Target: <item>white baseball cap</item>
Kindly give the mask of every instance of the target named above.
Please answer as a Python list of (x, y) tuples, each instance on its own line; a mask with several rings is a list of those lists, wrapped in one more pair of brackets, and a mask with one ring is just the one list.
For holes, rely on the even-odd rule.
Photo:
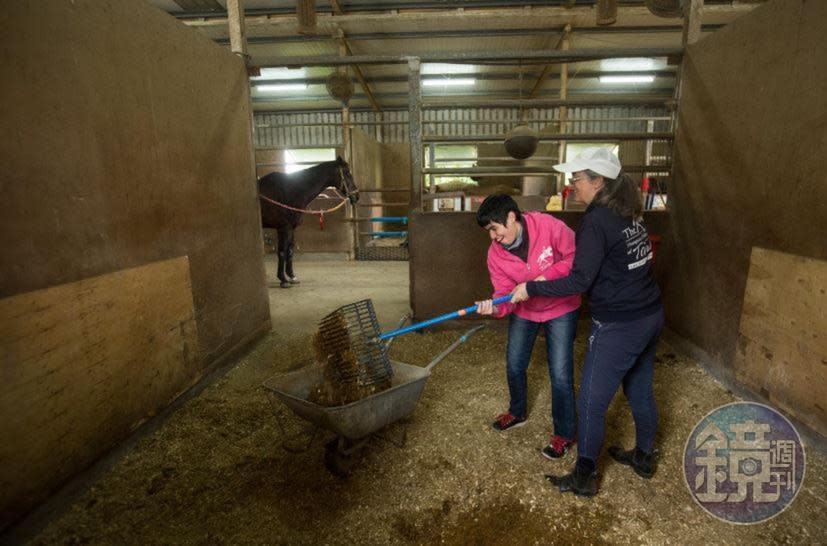
[(570, 161), (560, 164), (554, 165), (553, 168), (560, 172), (568, 173), (589, 170), (607, 178), (613, 179), (617, 177), (621, 170), (621, 165), (619, 159), (609, 149), (602, 147), (590, 147), (585, 149)]

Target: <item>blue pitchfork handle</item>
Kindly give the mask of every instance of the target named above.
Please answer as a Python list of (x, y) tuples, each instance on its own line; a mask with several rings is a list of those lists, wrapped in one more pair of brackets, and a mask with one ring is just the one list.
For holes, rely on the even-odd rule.
[[(462, 309), (452, 312), (402, 328), (386, 332), (378, 336), (377, 340), (384, 340), (392, 338), (414, 331), (436, 324), (452, 319), (461, 317), (476, 311), (476, 304)], [(510, 294), (493, 300), (493, 304), (496, 305), (510, 301), (512, 296)]]

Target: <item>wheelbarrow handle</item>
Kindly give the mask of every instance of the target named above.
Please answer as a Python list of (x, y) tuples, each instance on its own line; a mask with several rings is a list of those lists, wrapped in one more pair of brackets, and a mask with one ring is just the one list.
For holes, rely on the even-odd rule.
[(465, 342), (478, 331), (485, 328), (485, 323), (472, 328), (467, 331), (463, 335), (436, 357), (426, 366), (426, 370), (430, 371), (445, 358), (458, 347)]
[[(436, 324), (449, 320), (461, 317), (476, 311), (476, 304), (462, 309), (452, 312), (398, 329), (382, 333), (377, 339), (382, 340), (389, 339)], [(512, 296), (508, 295), (502, 296), (493, 300), (493, 304), (496, 305), (510, 301)]]

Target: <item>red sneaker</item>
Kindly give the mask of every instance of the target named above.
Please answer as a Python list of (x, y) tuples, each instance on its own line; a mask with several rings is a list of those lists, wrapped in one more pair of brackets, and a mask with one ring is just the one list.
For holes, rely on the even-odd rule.
[(519, 418), (507, 412), (496, 417), (496, 420), (492, 424), (493, 428), (500, 431), (504, 431), (508, 429), (520, 427), (525, 424), (526, 420), (525, 418)]
[(569, 448), (575, 444), (575, 440), (567, 439), (561, 436), (553, 435), (550, 440), (549, 444), (543, 448), (542, 453), (543, 456), (549, 459), (557, 459), (563, 457), (567, 452)]

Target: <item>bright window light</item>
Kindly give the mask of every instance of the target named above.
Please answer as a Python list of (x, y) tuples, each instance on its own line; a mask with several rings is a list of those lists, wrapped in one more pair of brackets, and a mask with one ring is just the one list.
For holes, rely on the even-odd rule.
[(274, 84), (272, 85), (259, 85), (255, 86), (255, 89), (260, 92), (265, 93), (287, 91), (302, 91), (307, 90), (308, 86), (307, 84)]
[[(450, 168), (468, 168), (475, 167), (477, 163), (477, 145), (454, 145), (434, 144), (435, 160), (435, 165), (430, 164), (430, 154), (425, 154), (425, 162), (427, 167)], [(468, 176), (451, 175), (439, 176), (426, 176), (426, 186), (430, 188), (432, 178), (435, 185), (448, 184), (454, 185), (459, 184), (464, 184), (475, 186), (478, 184)]]
[(423, 63), (421, 73), (426, 75), (469, 74), (478, 72), (475, 65), (454, 64), (445, 63)]
[(336, 153), (335, 149), (329, 148), (324, 149), (290, 149), (284, 150), (285, 170), (288, 174), (309, 168), (321, 162), (336, 160)]
[(601, 61), (601, 70), (606, 71), (646, 71), (653, 70), (656, 68), (654, 59), (648, 58), (615, 58), (611, 59), (605, 59)]
[(300, 79), (306, 77), (306, 68), (300, 68), (292, 69), (288, 68), (261, 68), (259, 76), (250, 78), (254, 80), (273, 80)]
[(637, 83), (651, 83), (655, 80), (654, 76), (648, 75), (613, 75), (611, 76), (599, 76), (600, 83), (607, 84)]
[(423, 86), (432, 87), (457, 86), (473, 86), (475, 83), (475, 78), (436, 78), (434, 79), (425, 79), (421, 82)]

